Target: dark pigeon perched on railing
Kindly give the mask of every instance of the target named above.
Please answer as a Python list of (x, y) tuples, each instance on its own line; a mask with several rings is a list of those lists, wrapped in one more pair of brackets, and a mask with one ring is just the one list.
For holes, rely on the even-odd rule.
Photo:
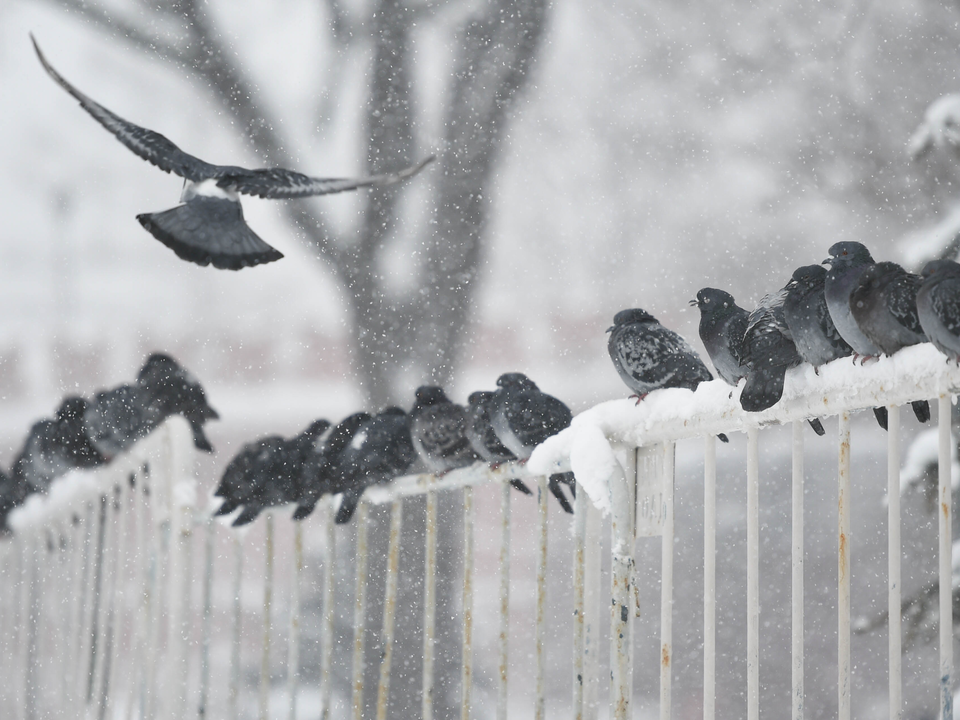
[(336, 476), (332, 480), (331, 492), (343, 494), (335, 519), (337, 524), (343, 524), (350, 520), (366, 488), (371, 485), (387, 482), (403, 474), (413, 466), (417, 459), (417, 452), (411, 440), (409, 415), (399, 407), (390, 407), (362, 424), (349, 443), (340, 454)]
[(12, 467), (12, 476), (32, 492), (46, 493), (54, 480), (72, 469), (93, 467), (105, 463), (106, 459), (96, 448), (87, 434), (83, 419), (87, 404), (81, 397), (70, 396), (61, 403), (54, 419), (41, 420), (33, 425)]
[(950, 260), (936, 260), (926, 264), (920, 274), (924, 281), (917, 294), (917, 307), (920, 324), (931, 343), (950, 360), (960, 364), (960, 264)]
[[(572, 414), (567, 406), (557, 398), (542, 392), (532, 380), (522, 373), (504, 373), (497, 379), (499, 390), (490, 402), (491, 424), (499, 440), (522, 462), (528, 460), (535, 447), (569, 426), (572, 420)], [(573, 509), (560, 487), (565, 483), (575, 495), (575, 480), (572, 473), (560, 473), (549, 476), (548, 487), (566, 513), (572, 513)]]
[(822, 263), (830, 267), (825, 278), (824, 293), (830, 315), (840, 335), (852, 348), (856, 356), (867, 358), (881, 355), (881, 349), (863, 333), (856, 322), (850, 309), (850, 297), (858, 283), (860, 276), (874, 261), (868, 249), (859, 242), (846, 241), (836, 243), (828, 249), (830, 256)]
[(410, 414), (411, 438), (421, 460), (434, 474), (442, 474), (454, 469), (468, 466), (482, 459), (474, 450), (467, 436), (468, 418), (467, 410), (449, 399), (440, 386), (420, 386), (415, 392), (415, 402)]
[(137, 376), (137, 384), (150, 392), (151, 402), (159, 408), (164, 417), (174, 414), (181, 414), (190, 424), (196, 448), (213, 453), (213, 448), (204, 433), (203, 426), (208, 420), (219, 419), (219, 415), (208, 403), (204, 389), (196, 378), (166, 353), (154, 353), (149, 356)]
[(371, 417), (367, 412), (359, 412), (346, 417), (323, 438), (315, 441), (304, 462), (301, 473), (300, 494), (297, 500), (298, 506), (291, 519), (301, 521), (310, 515), (323, 495), (332, 493), (336, 478), (340, 477), (340, 469), (341, 453), (351, 442), (357, 432)]
[(265, 509), (297, 502), (301, 494), (301, 482), (303, 467), (313, 449), (315, 441), (331, 426), (327, 420), (320, 419), (313, 422), (302, 432), (289, 440), (279, 436), (269, 436), (246, 444), (227, 466), (214, 495), (223, 499), (221, 506), (214, 512), (214, 516), (228, 515), (242, 505), (243, 510), (232, 524), (237, 527), (249, 524)]
[(737, 304), (730, 293), (714, 288), (706, 287), (699, 290), (695, 300), (690, 301), (691, 306), (697, 306), (700, 312), (699, 335), (719, 377), (729, 385), (736, 387), (741, 379), (747, 376), (741, 353), (743, 338), (747, 328), (749, 312)]
[(205, 392), (197, 379), (168, 355), (156, 352), (149, 357), (139, 372), (136, 384), (126, 384), (98, 393), (88, 404), (84, 414), (84, 423), (87, 434), (98, 451), (108, 460), (123, 452), (153, 431), (169, 416), (180, 413), (191, 426), (195, 448), (209, 452), (214, 451), (203, 431), (203, 425), (207, 420), (219, 417), (215, 410), (207, 404)]
[(204, 266), (210, 264), (217, 268), (235, 270), (281, 259), (283, 255), (256, 235), (245, 223), (239, 199), (240, 194), (272, 199), (288, 199), (337, 193), (368, 186), (394, 184), (419, 172), (433, 157), (398, 172), (355, 179), (315, 178), (281, 168), (249, 170), (241, 167), (213, 165), (184, 152), (164, 136), (125, 120), (98, 104), (71, 85), (49, 64), (34, 40), (34, 50), (49, 76), (79, 102), (82, 108), (137, 156), (162, 170), (183, 177), (184, 183), (180, 205), (164, 212), (140, 214), (137, 218), (146, 230), (183, 259)]
[[(491, 403), (496, 394), (494, 391), (477, 391), (470, 394), (468, 398), (468, 414), (466, 435), (475, 452), (485, 461), (494, 466), (517, 459), (515, 455), (499, 440), (491, 424)], [(512, 478), (509, 483), (517, 490), (527, 495), (533, 495), (530, 489), (520, 478)]]
[[(860, 330), (886, 355), (891, 355), (903, 348), (928, 341), (919, 321), (917, 306), (917, 293), (922, 283), (920, 276), (909, 272), (894, 262), (880, 262), (867, 266), (859, 277), (850, 297), (850, 310)], [(928, 401), (914, 401), (911, 405), (919, 422), (927, 422), (932, 418)]]
[(852, 356), (854, 350), (841, 336), (830, 315), (824, 294), (827, 271), (822, 265), (802, 266), (795, 270), (790, 283), (786, 286), (787, 294), (783, 306), (784, 317), (800, 356), (818, 372), (820, 366), (839, 358)]

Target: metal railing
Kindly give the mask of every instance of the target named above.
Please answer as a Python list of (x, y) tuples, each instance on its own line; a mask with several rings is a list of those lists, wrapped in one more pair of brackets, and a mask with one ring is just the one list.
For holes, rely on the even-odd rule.
[[(887, 406), (889, 717), (902, 717), (900, 621), (900, 404), (937, 397), (939, 436), (940, 655), (938, 689), (941, 718), (953, 718), (950, 394), (960, 387), (960, 370), (922, 346), (861, 369), (838, 360), (817, 375), (799, 370), (789, 376), (783, 402), (765, 413), (743, 414), (727, 389), (712, 383), (694, 394), (638, 404), (620, 399), (578, 415), (571, 428), (539, 448), (527, 465), (476, 466), (442, 476), (412, 476), (369, 489), (350, 528), (335, 527), (331, 503), (320, 504), (315, 518), (296, 525), (268, 512), (253, 553), (241, 533), (208, 520), (197, 503), (189, 429), (176, 417), (109, 467), (65, 478), (10, 519), (15, 530), (0, 548), (0, 705), (19, 719), (68, 717), (145, 718), (389, 717), (398, 612), (400, 558), (407, 498), (425, 496), (421, 635), (422, 656), (399, 658), (420, 665), (420, 716), (433, 718), (438, 691), (458, 693), (461, 718), (517, 715), (544, 718), (555, 706), (577, 719), (632, 717), (636, 710), (635, 663), (659, 663), (659, 716), (672, 717), (675, 673), (674, 618), (674, 490), (678, 440), (703, 437), (703, 552), (702, 716), (716, 717), (717, 669), (717, 432), (746, 432), (746, 717), (760, 717), (760, 436), (769, 424), (792, 423), (791, 717), (804, 714), (804, 422), (807, 417), (838, 415), (837, 496), (822, 502), (837, 518), (837, 707), (840, 720), (851, 718), (851, 412), (876, 406)], [(437, 687), (438, 500), (446, 492), (462, 495), (461, 596), (451, 602), (458, 607), (459, 687)], [(636, 541), (648, 536), (661, 536), (659, 657), (636, 658), (635, 620), (640, 610)], [(548, 554), (548, 531), (562, 516), (549, 510), (546, 474), (572, 468), (583, 482), (576, 498), (568, 555)], [(316, 671), (302, 671), (305, 557), (319, 581), (319, 661)], [(382, 585), (370, 585), (368, 515), (376, 505), (390, 506), (390, 526)], [(573, 674), (563, 703), (547, 690), (557, 625), (572, 636), (562, 652)], [(538, 486), (534, 532), (517, 522), (509, 478), (523, 477)], [(516, 556), (535, 558), (532, 609), (518, 605)], [(378, 687), (367, 687), (365, 641), (379, 640)], [(495, 595), (495, 621), (478, 627), (477, 587), (484, 603)], [(497, 547), (497, 571), (478, 561), (478, 539)], [(354, 610), (349, 642), (336, 629), (348, 596)], [(368, 627), (368, 604), (382, 601), (381, 626)], [(519, 666), (533, 675), (530, 687), (510, 683)], [(547, 596), (558, 583), (572, 591), (560, 593), (566, 608)], [(531, 639), (517, 632), (520, 617), (534, 625)], [(499, 518), (489, 505), (478, 515), (478, 499), (498, 501)], [(346, 562), (342, 549), (351, 532), (356, 548)], [(497, 641), (477, 647), (478, 632)], [(611, 509), (605, 519), (594, 504)]]

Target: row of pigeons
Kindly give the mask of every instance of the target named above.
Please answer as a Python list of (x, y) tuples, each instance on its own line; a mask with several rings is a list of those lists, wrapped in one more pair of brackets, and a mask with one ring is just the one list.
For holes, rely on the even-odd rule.
[[(918, 276), (893, 262), (875, 262), (864, 244), (849, 241), (834, 244), (822, 264), (799, 267), (781, 290), (766, 295), (751, 313), (737, 305), (732, 295), (720, 289), (703, 288), (691, 303), (700, 309), (699, 334), (720, 378), (733, 387), (745, 380), (739, 400), (744, 411), (757, 412), (773, 406), (782, 398), (786, 370), (806, 361), (815, 367), (846, 356), (862, 364), (870, 359), (895, 353), (901, 348), (929, 341), (950, 360), (960, 364), (960, 265), (950, 260), (929, 261)], [(713, 377), (697, 353), (676, 333), (662, 326), (647, 312), (636, 308), (616, 314), (608, 345), (611, 357), (624, 382), (637, 394), (638, 400), (658, 388), (676, 387), (692, 389)], [(930, 410), (927, 401), (911, 403), (919, 421), (929, 422)], [(884, 430), (887, 426), (886, 408), (875, 408), (876, 419)], [(815, 418), (810, 423), (821, 436), (824, 428)]]
[(151, 432), (172, 414), (180, 414), (190, 423), (195, 447), (208, 452), (213, 450), (202, 428), (208, 420), (218, 418), (218, 414), (207, 402), (204, 390), (198, 381), (169, 355), (156, 353), (149, 356), (140, 370), (134, 383), (121, 385), (98, 393), (91, 399), (70, 395), (62, 401), (54, 417), (38, 421), (31, 428), (8, 474), (0, 470), (0, 528), (5, 528), (7, 515), (34, 493), (46, 493), (53, 481), (73, 469), (94, 467), (106, 464)]
[[(246, 444), (229, 463), (214, 494), (219, 503), (214, 516), (233, 516), (232, 524), (238, 527), (252, 522), (266, 508), (295, 504), (294, 521), (308, 517), (324, 495), (341, 496), (334, 520), (342, 524), (350, 520), (366, 488), (420, 470), (441, 476), (452, 470), (483, 462), (495, 465), (511, 461), (527, 461), (535, 447), (570, 424), (573, 415), (563, 401), (542, 392), (532, 380), (520, 373), (505, 373), (497, 379), (498, 390), (472, 392), (465, 407), (451, 401), (440, 386), (418, 387), (411, 411), (393, 406), (373, 416), (364, 412), (353, 413), (333, 427), (327, 419), (316, 420), (295, 437), (268, 436)], [(572, 473), (552, 475), (547, 485), (565, 512), (574, 512), (561, 486), (576, 492)], [(532, 491), (518, 478), (510, 482), (518, 490), (529, 495)]]

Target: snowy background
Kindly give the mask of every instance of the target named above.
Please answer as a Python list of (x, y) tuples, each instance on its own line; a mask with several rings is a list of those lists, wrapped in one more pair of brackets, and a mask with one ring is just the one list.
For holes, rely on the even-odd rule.
[[(914, 164), (905, 149), (929, 102), (960, 87), (960, 9), (921, 2), (767, 4), (559, 0), (549, 10), (546, 41), (522, 100), (512, 114), (495, 174), (493, 209), (466, 349), (450, 394), (459, 401), (506, 370), (524, 370), (577, 411), (626, 394), (606, 354), (604, 331), (616, 310), (640, 305), (696, 343), (697, 312), (686, 304), (703, 285), (727, 288), (746, 306), (786, 281), (796, 265), (820, 262), (836, 240), (862, 240), (878, 259), (903, 260), (910, 247), (900, 242), (948, 217), (958, 188), (952, 158), (937, 156)], [(363, 402), (351, 368), (343, 291), (302, 246), (273, 201), (244, 200), (249, 225), (287, 256), (278, 263), (233, 274), (183, 263), (141, 229), (134, 215), (172, 206), (181, 185), (128, 153), (44, 75), (28, 42), (31, 31), (66, 78), (119, 115), (154, 129), (209, 161), (254, 166), (260, 163), (205, 89), (48, 2), (5, 1), (0, 8), (0, 218), (0, 464), (8, 465), (31, 422), (51, 412), (65, 391), (84, 393), (131, 379), (148, 351), (168, 350), (203, 380), (223, 419), (208, 430), (218, 453), (201, 466), (201, 482), (210, 482), (241, 443), (265, 432), (293, 433), (318, 415), (338, 419)], [(315, 86), (324, 64), (339, 61), (310, 28), (325, 21), (322, 5), (298, 0), (212, 3), (221, 33), (270, 104), (302, 172), (334, 176), (362, 173), (361, 153), (350, 140), (362, 100), (348, 87), (337, 97), (347, 110), (326, 138), (315, 131), (319, 100), (302, 91)], [(875, 482), (859, 517), (865, 549), (854, 550), (862, 581), (883, 597), (884, 538), (879, 534), (882, 439), (866, 419), (861, 483)], [(808, 589), (823, 616), (821, 656), (808, 649), (808, 669), (833, 666), (829, 598), (834, 568), (828, 515), (821, 543), (813, 529), (808, 551), (825, 557), (808, 565)], [(786, 550), (786, 443), (771, 444), (765, 543)], [(763, 660), (787, 668), (778, 634), (786, 630), (784, 554), (767, 570), (765, 607), (775, 610)], [(449, 37), (420, 37), (418, 52), (430, 92), (441, 92), (448, 79)], [(882, 709), (885, 659), (857, 668), (860, 718)], [(834, 444), (823, 439), (823, 460), (812, 459), (809, 508), (821, 500), (832, 509)], [(926, 551), (907, 551), (903, 563), (917, 587), (934, 564), (927, 515), (918, 499), (915, 525)], [(678, 567), (689, 564), (691, 612), (696, 616), (697, 526), (679, 522)], [(935, 691), (918, 681), (904, 692), (910, 718), (933, 706)], [(358, 215), (354, 198), (323, 199), (338, 227), (349, 228)], [(728, 529), (740, 533), (741, 476), (730, 470)], [(679, 499), (697, 496), (696, 468), (680, 463)], [(826, 677), (821, 695), (807, 700), (812, 713), (830, 714), (835, 693)], [(697, 681), (678, 661), (676, 691), (692, 690)], [(907, 680), (935, 668), (930, 659), (904, 664)], [(764, 699), (781, 697), (786, 688), (770, 681)], [(743, 557), (742, 540), (730, 539), (730, 556)], [(398, 252), (394, 269), (401, 282), (406, 249)], [(363, 74), (363, 55), (347, 58)], [(695, 652), (695, 626), (685, 644)], [(732, 686), (743, 687), (733, 663)]]

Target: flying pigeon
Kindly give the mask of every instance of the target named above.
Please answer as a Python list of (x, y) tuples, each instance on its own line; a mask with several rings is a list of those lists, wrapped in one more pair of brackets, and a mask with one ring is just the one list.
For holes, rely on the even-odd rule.
[(480, 456), (474, 451), (467, 436), (468, 417), (465, 408), (450, 401), (440, 386), (420, 386), (415, 393), (415, 403), (410, 413), (410, 429), (412, 441), (420, 457), (431, 471), (439, 474), (470, 465), (479, 460)]
[(927, 263), (922, 270), (921, 275), (923, 282), (917, 294), (917, 306), (919, 321), (924, 332), (932, 344), (950, 360), (960, 364), (960, 264), (949, 260), (938, 260)]
[(683, 388), (695, 390), (700, 383), (712, 380), (712, 376), (699, 356), (681, 336), (663, 326), (647, 312), (641, 309), (629, 309), (618, 312), (614, 318), (614, 325), (609, 328), (608, 351), (615, 367), (624, 382), (636, 395), (638, 402), (651, 392), (664, 388)]
[(69, 83), (49, 64), (31, 35), (35, 51), (46, 72), (94, 118), (132, 152), (165, 172), (173, 173), (185, 179), (179, 206), (162, 212), (139, 214), (137, 219), (155, 238), (175, 252), (180, 258), (204, 266), (211, 264), (216, 268), (235, 270), (281, 259), (283, 255), (256, 235), (244, 221), (239, 195), (250, 195), (270, 199), (288, 199), (337, 193), (367, 186), (394, 184), (419, 172), (434, 156), (398, 172), (353, 179), (315, 178), (281, 168), (258, 169), (213, 165), (182, 151), (163, 135), (124, 120), (86, 96)]
[(822, 265), (802, 266), (794, 271), (791, 282), (786, 286), (787, 293), (783, 306), (784, 319), (801, 358), (818, 370), (820, 366), (836, 359), (852, 355), (853, 349), (840, 335), (829, 313), (824, 294), (824, 288), (827, 271)]
[(356, 508), (365, 489), (370, 485), (387, 482), (407, 471), (417, 461), (417, 453), (411, 438), (409, 416), (400, 408), (390, 407), (361, 425), (348, 444), (340, 454), (339, 469), (330, 491), (343, 494), (335, 519), (336, 523), (341, 524), (348, 522)]
[[(468, 396), (468, 414), (466, 434), (469, 441), (475, 452), (488, 463), (495, 466), (505, 462), (516, 460), (516, 456), (498, 439), (491, 423), (491, 403), (496, 394), (492, 391), (477, 391)], [(532, 491), (523, 481), (517, 478), (512, 478), (509, 483), (517, 490), (527, 495), (532, 495)]]
[(209, 452), (214, 451), (203, 431), (203, 425), (207, 420), (220, 418), (218, 414), (207, 402), (205, 392), (198, 380), (171, 357), (163, 353), (154, 353), (147, 358), (137, 377), (137, 384), (150, 392), (152, 402), (165, 417), (179, 412), (190, 423), (195, 446), (199, 449)]
[(86, 401), (79, 397), (67, 397), (61, 404), (54, 419), (40, 421), (34, 424), (13, 466), (13, 475), (20, 485), (32, 492), (47, 492), (52, 482), (72, 469), (93, 467), (104, 463), (105, 459), (96, 449), (86, 434), (83, 422)]
[(301, 470), (300, 494), (297, 500), (298, 506), (291, 519), (301, 521), (310, 515), (323, 495), (333, 492), (332, 485), (334, 478), (339, 477), (340, 469), (340, 457), (343, 450), (349, 445), (359, 428), (372, 417), (366, 412), (359, 412), (350, 415), (335, 426), (321, 442), (319, 437), (314, 441)]
[(822, 263), (831, 267), (825, 278), (824, 293), (830, 315), (839, 334), (852, 348), (856, 356), (875, 357), (881, 354), (882, 350), (863, 333), (850, 311), (850, 296), (857, 285), (860, 276), (874, 261), (866, 247), (858, 242), (847, 241), (835, 243), (829, 250), (830, 256)]
[(729, 385), (736, 386), (746, 373), (741, 352), (743, 338), (748, 324), (748, 311), (737, 305), (732, 295), (722, 290), (711, 288), (703, 288), (697, 294), (697, 298), (689, 303), (698, 307), (701, 314), (699, 334), (719, 376)]
[[(521, 462), (525, 462), (539, 444), (569, 426), (572, 420), (572, 414), (567, 406), (558, 399), (542, 392), (534, 382), (522, 373), (505, 373), (498, 378), (497, 385), (500, 389), (490, 401), (491, 424), (497, 437)], [(560, 487), (561, 483), (566, 484), (575, 494), (575, 481), (572, 473), (552, 474), (548, 480), (548, 488), (558, 501), (565, 512), (572, 513), (573, 509)]]
[(242, 504), (243, 510), (231, 524), (236, 527), (249, 524), (265, 509), (298, 501), (301, 494), (300, 483), (304, 464), (312, 450), (315, 442), (331, 425), (328, 421), (321, 419), (313, 422), (300, 434), (291, 439), (285, 439), (279, 436), (271, 436), (244, 445), (240, 452), (228, 465), (215, 494), (225, 499), (216, 512), (216, 516), (229, 514)]

